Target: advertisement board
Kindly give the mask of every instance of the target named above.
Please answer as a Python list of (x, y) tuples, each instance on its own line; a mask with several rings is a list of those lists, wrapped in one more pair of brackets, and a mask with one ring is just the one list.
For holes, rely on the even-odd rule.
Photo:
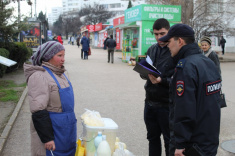
[(95, 25), (95, 31), (99, 31), (102, 30), (102, 23), (99, 23)]
[(116, 28), (116, 49), (119, 50), (120, 48), (120, 35), (121, 37), (120, 33), (120, 29), (118, 28)]
[(180, 22), (181, 20), (181, 6), (173, 5), (143, 5), (142, 8), (142, 20), (154, 20), (154, 21), (159, 18), (164, 18), (168, 20), (169, 21)]
[(50, 37), (52, 37), (52, 31), (50, 30), (47, 31), (47, 36)]
[(41, 43), (41, 31), (40, 22), (34, 21), (36, 22), (30, 22), (28, 23), (32, 26), (31, 27), (29, 30), (25, 31), (21, 31), (20, 40), (20, 41), (25, 43), (27, 47), (32, 48), (33, 48), (33, 49), (38, 47)]
[(99, 38), (98, 47), (103, 47), (104, 45), (103, 46), (104, 41), (107, 37), (108, 36), (107, 31), (105, 31), (100, 33), (99, 34)]
[(145, 55), (145, 54), (150, 46), (154, 44), (155, 42), (156, 44), (156, 41), (155, 36), (151, 33), (154, 22), (155, 21), (142, 21), (142, 39), (141, 44), (142, 42), (142, 48), (141, 55)]
[(154, 21), (159, 18), (164, 18), (168, 20), (169, 21), (180, 22), (181, 20), (181, 6), (175, 5), (152, 5), (144, 4), (142, 5), (136, 6), (125, 10), (125, 23), (127, 23), (135, 21), (145, 21), (143, 20), (150, 21)]
[(118, 26), (116, 25), (124, 24), (125, 21), (123, 20), (125, 20), (124, 16), (123, 16), (113, 19), (113, 27)]
[(94, 32), (95, 28), (95, 26), (93, 25), (88, 25), (87, 28), (88, 28), (88, 32)]
[[(150, 46), (158, 42), (156, 40), (154, 34), (152, 34), (152, 30), (153, 32), (152, 28), (155, 21), (142, 21), (142, 47), (141, 55), (145, 55), (145, 54)], [(174, 25), (174, 23), (170, 23), (170, 26)]]

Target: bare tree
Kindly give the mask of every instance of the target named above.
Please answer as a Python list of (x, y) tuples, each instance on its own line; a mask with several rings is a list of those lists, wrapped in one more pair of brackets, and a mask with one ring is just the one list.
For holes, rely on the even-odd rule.
[(82, 21), (83, 24), (86, 25), (94, 25), (99, 23), (103, 23), (107, 21), (106, 20), (114, 16), (113, 12), (111, 12), (107, 10), (106, 9), (103, 5), (100, 5), (95, 3), (93, 6), (89, 5), (87, 5), (83, 8), (80, 10), (78, 14), (82, 17), (83, 15), (84, 19)]
[(77, 33), (82, 25), (82, 23), (79, 16), (78, 15), (66, 14), (61, 15), (63, 16), (63, 29), (67, 39), (68, 37), (68, 36), (71, 32), (73, 35)]
[(56, 22), (54, 22), (52, 31), (57, 34), (65, 34), (67, 40), (68, 36), (70, 33), (75, 34), (77, 33), (82, 25), (82, 23), (80, 19), (80, 17), (77, 12), (69, 12), (67, 13), (63, 13), (65, 14), (60, 15)]

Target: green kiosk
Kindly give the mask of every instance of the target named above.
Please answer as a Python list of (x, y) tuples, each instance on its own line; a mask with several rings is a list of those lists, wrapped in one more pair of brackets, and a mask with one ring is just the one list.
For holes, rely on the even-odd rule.
[(122, 27), (123, 31), (122, 52), (122, 61), (127, 62), (131, 60), (129, 59), (134, 59), (138, 60), (144, 57), (145, 57), (146, 53), (148, 49), (152, 44), (156, 43), (156, 39), (152, 33), (152, 27), (155, 20), (159, 18), (163, 18), (167, 19), (170, 23), (172, 26), (173, 24), (181, 22), (181, 6), (175, 5), (154, 5), (142, 4), (125, 10), (125, 22)]

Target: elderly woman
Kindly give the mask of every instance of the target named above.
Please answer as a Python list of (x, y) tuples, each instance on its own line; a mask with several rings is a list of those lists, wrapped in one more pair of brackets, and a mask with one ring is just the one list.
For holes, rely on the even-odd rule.
[(201, 48), (203, 52), (203, 54), (212, 60), (215, 64), (220, 74), (221, 74), (220, 63), (218, 56), (216, 53), (216, 52), (213, 51), (211, 47), (211, 42), (212, 42), (210, 38), (206, 36), (202, 37), (200, 40)]
[(62, 156), (75, 155), (76, 147), (76, 134), (77, 122), (74, 111), (74, 100), (73, 89), (71, 84), (67, 77), (64, 73), (65, 69), (63, 65), (65, 61), (64, 57), (65, 55), (65, 49), (61, 43), (54, 41), (50, 41), (39, 46), (37, 50), (32, 57), (33, 64), (24, 64), (24, 71), (28, 87), (28, 97), (30, 106), (30, 110), (32, 114), (32, 118), (30, 126), (31, 136), (31, 155), (36, 156), (48, 156), (54, 154), (55, 156), (59, 155)]

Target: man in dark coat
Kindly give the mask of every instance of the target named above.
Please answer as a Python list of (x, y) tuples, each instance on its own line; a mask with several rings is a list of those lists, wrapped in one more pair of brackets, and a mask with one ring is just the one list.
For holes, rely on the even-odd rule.
[(170, 140), (169, 119), (169, 83), (170, 79), (174, 72), (174, 68), (175, 66), (171, 58), (169, 48), (167, 47), (167, 43), (159, 41), (159, 37), (160, 38), (167, 34), (168, 30), (169, 30), (170, 26), (169, 22), (165, 18), (160, 18), (155, 21), (153, 25), (153, 34), (157, 42), (148, 48), (147, 55), (152, 61), (154, 66), (162, 73), (160, 77), (155, 77), (152, 75), (148, 75), (148, 77), (140, 76), (145, 80), (147, 80), (145, 86), (144, 86), (146, 93), (144, 112), (144, 119), (147, 131), (147, 138), (149, 142), (149, 156), (161, 156), (162, 150), (161, 135), (163, 135), (166, 156), (169, 156), (169, 144)]
[(111, 57), (111, 63), (114, 63), (114, 50), (116, 46), (116, 42), (117, 41), (113, 40), (113, 35), (110, 35), (110, 40), (109, 38), (106, 42), (106, 46), (108, 47), (108, 64), (110, 61), (110, 55)]
[(222, 35), (221, 41), (220, 39), (220, 44), (222, 49), (222, 53), (224, 56), (224, 50), (226, 41)]
[(107, 49), (106, 44), (107, 40), (110, 38), (108, 36), (104, 41), (104, 50), (106, 50)]
[(83, 53), (84, 51), (84, 59), (88, 59), (88, 51), (90, 47), (90, 45), (88, 44), (90, 44), (89, 40), (85, 35), (85, 33), (83, 33), (83, 36), (81, 40), (82, 48)]
[(216, 155), (219, 142), (220, 120), (220, 107), (221, 99), (220, 95), (221, 85), (221, 80), (220, 75), (213, 61), (212, 61), (201, 53), (199, 47), (195, 41), (194, 32), (192, 28), (184, 24), (176, 24), (170, 28), (167, 35), (159, 39), (161, 42), (167, 42), (173, 59), (177, 63), (170, 87), (170, 117), (171, 139), (176, 149), (174, 153), (170, 153), (170, 156), (177, 155), (175, 156), (193, 155), (190, 150), (191, 149), (198, 153), (204, 153), (205, 156), (214, 156)]

